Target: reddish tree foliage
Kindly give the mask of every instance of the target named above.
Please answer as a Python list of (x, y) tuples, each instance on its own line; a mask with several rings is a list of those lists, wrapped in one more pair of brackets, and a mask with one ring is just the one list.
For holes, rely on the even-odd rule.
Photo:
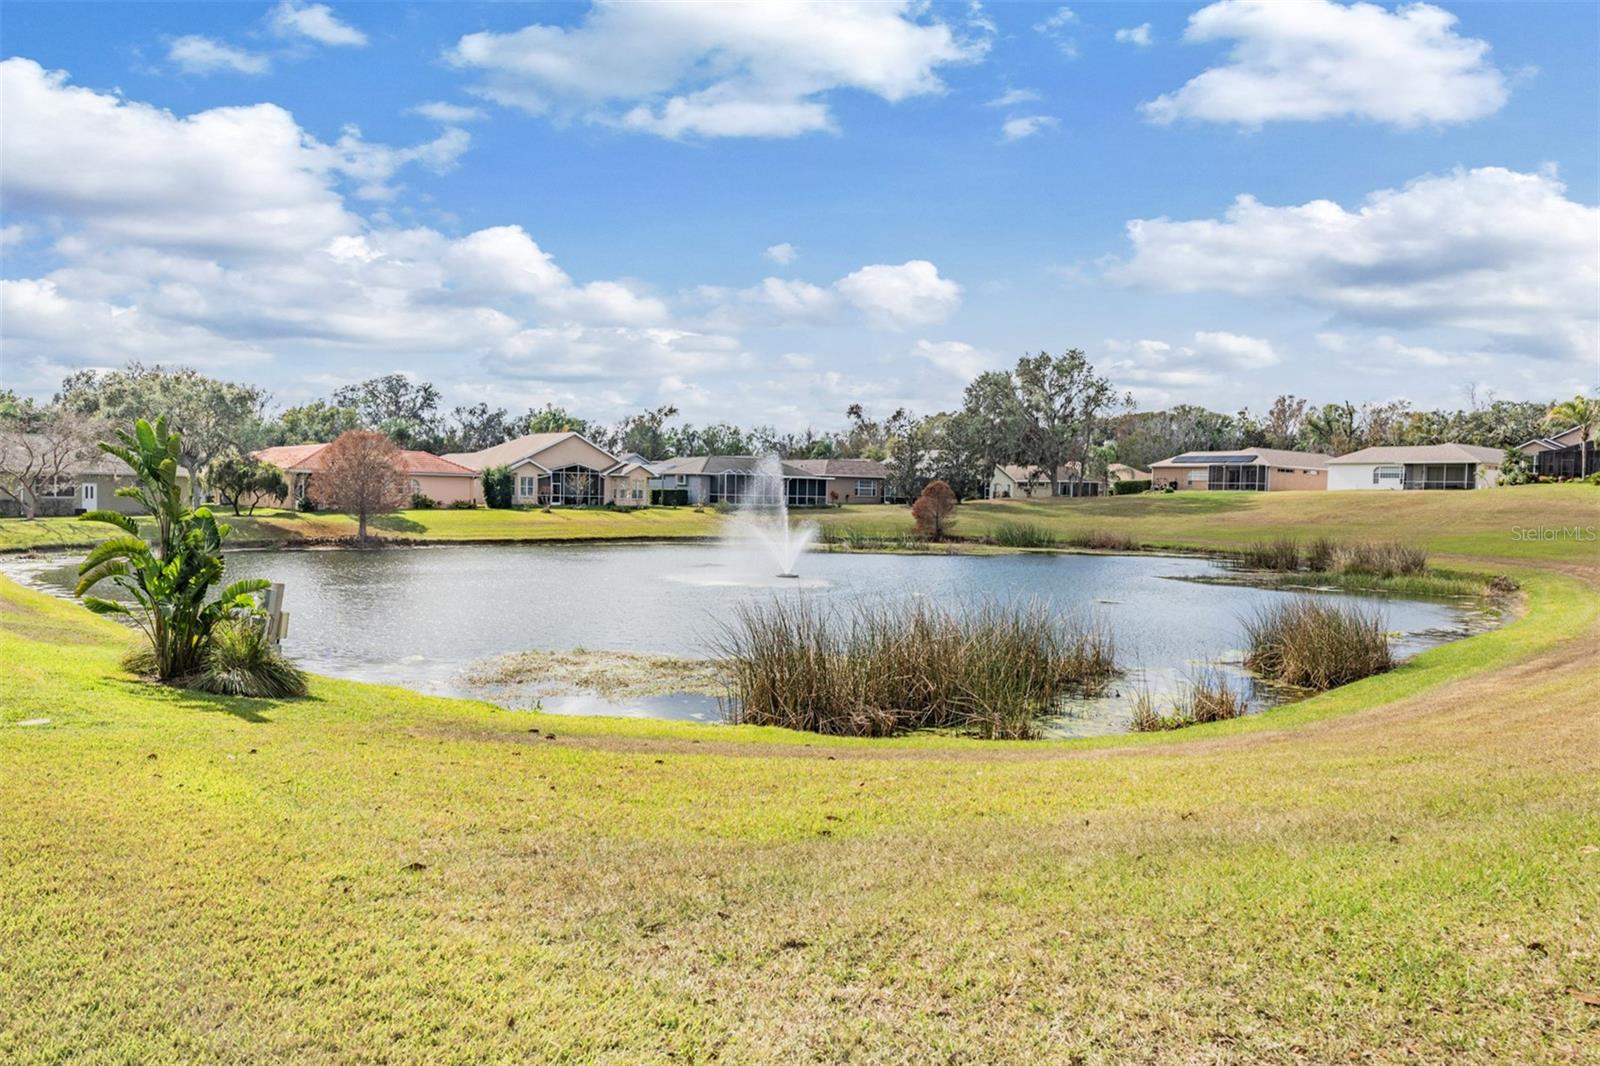
[(911, 510), (918, 532), (934, 541), (942, 540), (954, 525), (954, 514), (958, 501), (951, 487), (944, 480), (935, 480), (928, 483), (912, 506)]
[(365, 430), (352, 430), (341, 435), (320, 454), (324, 466), (310, 478), (309, 494), (319, 508), (356, 515), (358, 522), (358, 539), (366, 540), (368, 517), (388, 513), (403, 507), (409, 498), (406, 481), (400, 468), (401, 458), (398, 447), (382, 433)]

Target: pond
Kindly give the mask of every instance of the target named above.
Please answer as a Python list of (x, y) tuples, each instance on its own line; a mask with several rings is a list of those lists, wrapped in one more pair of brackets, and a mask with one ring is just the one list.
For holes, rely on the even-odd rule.
[[(687, 658), (709, 658), (719, 628), (737, 605), (799, 595), (842, 607), (928, 599), (950, 609), (1035, 599), (1073, 618), (1104, 624), (1114, 635), (1118, 661), (1130, 670), (1107, 697), (1072, 702), (1045, 730), (1050, 736), (1124, 732), (1131, 693), (1146, 687), (1155, 695), (1173, 692), (1199, 668), (1215, 665), (1241, 679), (1242, 621), (1273, 597), (1340, 594), (1277, 591), (1194, 581), (1227, 572), (1211, 559), (1149, 555), (909, 555), (814, 552), (801, 557), (799, 579), (780, 579), (759, 559), (721, 544), (436, 545), (378, 550), (241, 551), (228, 554), (228, 579), (257, 575), (285, 583), (291, 630), (283, 651), (311, 672), (452, 695), (473, 696), (560, 713), (622, 714), (720, 721), (716, 696), (681, 694), (609, 700), (594, 694), (553, 694), (535, 689), (486, 690), (467, 681), (468, 667), (487, 658), (526, 650), (649, 652)], [(1470, 605), (1363, 596), (1369, 607), (1383, 612), (1401, 658), (1483, 627)], [(7, 572), (37, 585), (69, 594), (76, 567), (60, 557), (42, 562), (7, 561)]]

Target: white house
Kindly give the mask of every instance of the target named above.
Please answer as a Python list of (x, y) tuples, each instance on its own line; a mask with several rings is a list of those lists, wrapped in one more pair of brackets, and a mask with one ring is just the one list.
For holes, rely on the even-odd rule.
[(1424, 446), (1373, 447), (1327, 460), (1329, 490), (1409, 490), (1490, 488), (1497, 482), (1504, 455), (1502, 450), (1488, 447), (1450, 443)]

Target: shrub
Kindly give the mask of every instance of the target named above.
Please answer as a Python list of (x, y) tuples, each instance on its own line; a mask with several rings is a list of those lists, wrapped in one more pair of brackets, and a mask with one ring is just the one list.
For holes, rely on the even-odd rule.
[(652, 489), (650, 495), (652, 505), (673, 506), (687, 506), (689, 502), (689, 493), (687, 489)]
[(1141, 547), (1141, 543), (1129, 535), (1102, 530), (1091, 530), (1072, 534), (1066, 542), (1070, 547), (1110, 551), (1138, 551)]
[(243, 505), (251, 515), (263, 499), (274, 498), (281, 500), (288, 496), (289, 489), (280, 469), (252, 457), (229, 455), (214, 461), (206, 471), (206, 485), (217, 492), (220, 501), (231, 506), (234, 514), (239, 515)]
[(920, 602), (892, 607), (864, 606), (845, 616), (826, 614), (808, 602), (775, 600), (768, 604), (737, 607), (719, 642), (733, 698), (728, 717), (736, 723), (773, 725), (837, 735), (880, 736), (921, 728), (954, 729), (996, 739), (1036, 736), (1038, 717), (1051, 712), (1061, 697), (1072, 691), (1099, 691), (1116, 671), (1111, 641), (1102, 630), (1062, 623), (1043, 607), (987, 608), (960, 616)]
[(304, 513), (315, 513), (317, 509), (314, 501), (307, 495), (302, 495), (295, 503), (295, 510)]
[(438, 502), (432, 498), (422, 493), (413, 493), (410, 498), (410, 508), (414, 510), (431, 510), (438, 508)]
[(911, 508), (918, 533), (934, 541), (942, 540), (954, 525), (954, 513), (958, 503), (955, 493), (944, 480), (933, 480), (925, 486)]
[(734, 513), (737, 508), (732, 502), (725, 500), (718, 500), (713, 505), (713, 509), (717, 514), (724, 515), (728, 515)]
[(1247, 651), (1245, 665), (1264, 677), (1301, 688), (1324, 690), (1391, 669), (1394, 663), (1383, 615), (1354, 606), (1334, 604), (1311, 598), (1298, 597), (1265, 608), (1245, 623)]
[(476, 509), (477, 505), (476, 501), (472, 499), (459, 499), (451, 502), (448, 506), (448, 509), (457, 510), (469, 510)]
[(509, 467), (502, 465), (485, 468), (481, 475), (482, 488), (486, 506), (490, 508), (507, 509), (513, 507), (514, 493), (514, 476)]
[(991, 534), (990, 539), (996, 545), (1015, 548), (1049, 548), (1057, 546), (1059, 542), (1057, 535), (1045, 526), (1034, 524), (1014, 522), (1007, 522), (996, 526)]
[(1294, 539), (1286, 537), (1268, 541), (1256, 541), (1235, 552), (1235, 558), (1240, 565), (1249, 569), (1282, 572), (1294, 572), (1300, 568), (1300, 552), (1298, 544)]
[(307, 695), (307, 683), (304, 673), (282, 656), (266, 637), (261, 619), (253, 617), (236, 617), (223, 620), (213, 627), (198, 670), (187, 681), (188, 687), (215, 694), (280, 699)]
[(1152, 486), (1152, 479), (1135, 479), (1111, 482), (1111, 491), (1113, 495), (1125, 495), (1138, 494), (1149, 491)]

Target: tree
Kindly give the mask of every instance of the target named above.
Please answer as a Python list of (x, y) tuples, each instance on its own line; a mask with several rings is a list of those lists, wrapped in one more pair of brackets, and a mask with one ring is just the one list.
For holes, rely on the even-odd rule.
[(1505, 451), (1497, 484), (1508, 486), (1520, 485), (1530, 483), (1534, 478), (1534, 469), (1531, 460), (1519, 447), (1507, 447)]
[(251, 515), (263, 499), (275, 498), (287, 501), (289, 489), (281, 470), (277, 467), (248, 456), (230, 455), (217, 460), (208, 468), (207, 483), (220, 497), (222, 501), (232, 507), (234, 515), (238, 516), (243, 504)]
[(589, 422), (571, 414), (564, 409), (548, 403), (544, 408), (530, 410), (517, 427), (519, 434), (566, 432), (574, 432), (587, 437), (591, 436), (591, 426)]
[[(75, 594), (95, 613), (130, 616), (149, 638), (156, 677), (164, 681), (184, 678), (196, 671), (214, 625), (228, 617), (253, 614), (260, 609), (254, 594), (269, 587), (266, 579), (247, 579), (232, 583), (213, 601), (209, 592), (225, 572), (221, 545), (230, 527), (217, 522), (208, 507), (189, 509), (183, 503), (176, 473), (183, 451), (179, 434), (168, 432), (165, 419), (158, 417), (154, 424), (139, 418), (132, 434), (118, 429), (119, 446), (101, 442), (99, 448), (125, 462), (133, 473), (136, 484), (117, 488), (116, 495), (137, 500), (154, 516), (156, 531), (154, 545), (143, 540), (132, 517), (108, 510), (92, 511), (81, 518), (114, 526), (121, 532), (93, 549), (80, 566)], [(121, 588), (132, 605), (86, 594), (107, 581)]]
[(514, 438), (517, 434), (509, 420), (507, 411), (502, 408), (490, 409), (486, 403), (481, 402), (476, 405), (455, 407), (452, 416), (452, 423), (445, 435), (442, 449), (449, 452), (472, 452), (487, 449)]
[(940, 480), (934, 480), (927, 484), (911, 508), (917, 531), (931, 540), (941, 541), (954, 525), (954, 515), (958, 502), (954, 493), (948, 484)]
[(262, 413), (270, 394), (258, 387), (210, 378), (188, 368), (170, 368), (132, 362), (120, 371), (83, 370), (66, 377), (56, 398), (70, 412), (127, 424), (152, 412), (162, 412), (181, 439), (181, 462), (190, 472), (192, 505), (201, 501), (201, 472), (227, 451), (246, 452), (262, 430)]
[(1546, 424), (1579, 428), (1580, 443), (1580, 477), (1586, 478), (1589, 472), (1588, 468), (1589, 446), (1592, 431), (1596, 424), (1600, 424), (1600, 399), (1590, 398), (1577, 394), (1573, 399), (1553, 404), (1546, 413), (1544, 420)]
[(923, 423), (902, 408), (897, 410), (885, 423), (884, 434), (888, 472), (886, 483), (890, 498), (899, 500), (916, 498), (924, 483), (927, 452)]
[(668, 404), (627, 417), (617, 425), (613, 438), (617, 450), (624, 453), (635, 452), (650, 460), (664, 459), (671, 456), (667, 434), (664, 430), (666, 423), (680, 414), (676, 406)]
[(485, 468), (481, 474), (482, 487), (486, 506), (490, 508), (507, 509), (512, 508), (514, 496), (514, 476), (509, 466), (499, 465)]
[(1102, 418), (1117, 396), (1109, 379), (1100, 376), (1081, 349), (1071, 349), (1056, 357), (1044, 352), (1020, 359), (1012, 375), (1018, 409), (1022, 419), (1019, 461), (1028, 465), (1032, 476), (1054, 482), (1058, 468), (1067, 463), (1085, 464)]
[(1261, 425), (1265, 447), (1282, 450), (1294, 450), (1298, 448), (1308, 405), (1307, 400), (1288, 394), (1276, 397)]
[(342, 387), (333, 393), (332, 401), (335, 406), (356, 409), (364, 428), (380, 431), (404, 447), (437, 450), (442, 442), (443, 430), (436, 411), (440, 396), (438, 389), (430, 382), (415, 382), (405, 374), (393, 373)]
[(1306, 415), (1305, 430), (1308, 445), (1317, 451), (1335, 456), (1346, 454), (1354, 450), (1357, 437), (1356, 417), (1358, 412), (1351, 403), (1329, 403)]
[(320, 508), (354, 515), (358, 522), (357, 540), (366, 541), (368, 518), (398, 510), (410, 500), (409, 488), (400, 470), (400, 456), (398, 447), (384, 434), (370, 430), (353, 430), (341, 435), (322, 452), (323, 468), (311, 477), (309, 489), (312, 500)]
[(354, 407), (342, 407), (320, 401), (285, 409), (269, 427), (270, 442), (275, 445), (330, 442), (343, 433), (362, 426), (360, 413)]
[(67, 479), (72, 467), (95, 453), (97, 430), (90, 420), (70, 414), (59, 405), (40, 406), (30, 399), (9, 405), (0, 415), (0, 480), (23, 506), (25, 517), (30, 520), (37, 517), (40, 498)]

